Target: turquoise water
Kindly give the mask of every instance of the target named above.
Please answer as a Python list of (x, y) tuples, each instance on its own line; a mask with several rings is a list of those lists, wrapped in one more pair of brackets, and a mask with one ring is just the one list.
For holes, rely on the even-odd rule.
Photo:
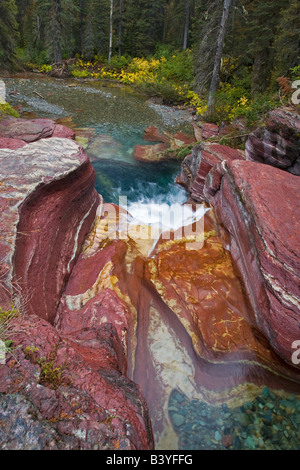
[(218, 450), (300, 450), (300, 402), (295, 395), (290, 394), (284, 399), (280, 394), (265, 387), (260, 395), (251, 401), (246, 401), (240, 406), (230, 408), (225, 404), (213, 406), (199, 400), (190, 400), (181, 392), (174, 390), (170, 396), (169, 411), (172, 423), (179, 437), (179, 448), (185, 450), (203, 450), (207, 449)]
[[(127, 196), (129, 204), (138, 201), (164, 203), (184, 202), (186, 198), (184, 190), (173, 184), (180, 168), (178, 163), (146, 164), (135, 161), (133, 157), (134, 147), (140, 144), (147, 144), (143, 139), (144, 130), (151, 125), (157, 126), (161, 131), (175, 132), (184, 125), (190, 116), (183, 111), (175, 111), (169, 107), (156, 105), (147, 101), (129, 88), (112, 88), (104, 87), (94, 82), (67, 81), (45, 78), (17, 79), (5, 79), (7, 91), (7, 100), (13, 105), (19, 107), (20, 112), (34, 112), (40, 117), (46, 117), (57, 119), (71, 116), (77, 127), (92, 128), (95, 132), (94, 142), (91, 143), (93, 150), (86, 150), (97, 173), (96, 187), (106, 202), (118, 203), (120, 195)], [(97, 145), (97, 140), (100, 135), (100, 144)]]

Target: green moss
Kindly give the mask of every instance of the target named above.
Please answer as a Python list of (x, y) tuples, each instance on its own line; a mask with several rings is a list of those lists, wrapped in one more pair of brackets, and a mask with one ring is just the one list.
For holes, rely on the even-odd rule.
[(63, 366), (55, 366), (54, 361), (54, 357), (50, 355), (49, 359), (43, 358), (37, 361), (41, 368), (40, 380), (39, 383), (54, 389), (63, 384)]
[(39, 383), (47, 387), (55, 390), (60, 386), (66, 384), (66, 380), (63, 374), (66, 367), (66, 365), (55, 365), (56, 353), (56, 348), (51, 352), (48, 358), (44, 357), (40, 357), (39, 350), (36, 346), (27, 346), (24, 351), (26, 358), (35, 364), (40, 365), (40, 374)]
[(178, 150), (177, 156), (178, 160), (184, 160), (185, 157), (191, 153), (192, 153), (193, 147), (197, 144), (188, 144), (190, 145), (184, 146)]

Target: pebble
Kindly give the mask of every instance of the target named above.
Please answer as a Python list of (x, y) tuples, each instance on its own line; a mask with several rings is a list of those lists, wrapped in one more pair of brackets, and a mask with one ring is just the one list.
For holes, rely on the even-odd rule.
[(250, 421), (248, 415), (244, 414), (245, 413), (240, 413), (238, 416), (238, 420), (241, 426), (246, 427), (250, 424)]
[(184, 417), (181, 415), (176, 413), (172, 415), (172, 420), (175, 426), (176, 427), (177, 427), (181, 426), (184, 422)]
[(298, 408), (299, 403), (296, 397), (292, 395), (284, 399), (265, 386), (260, 396), (251, 401), (247, 401), (241, 406), (230, 409), (226, 403), (217, 406), (207, 404), (203, 401), (194, 399), (190, 401), (182, 394), (175, 390), (171, 395), (169, 408), (171, 420), (179, 438), (179, 449), (194, 450), (216, 450), (220, 449), (251, 450), (257, 449), (264, 450), (296, 450), (300, 448), (298, 436), (300, 427), (300, 412)]
[(255, 450), (255, 443), (252, 437), (248, 436), (246, 440), (245, 441), (246, 446), (250, 448), (248, 449)]

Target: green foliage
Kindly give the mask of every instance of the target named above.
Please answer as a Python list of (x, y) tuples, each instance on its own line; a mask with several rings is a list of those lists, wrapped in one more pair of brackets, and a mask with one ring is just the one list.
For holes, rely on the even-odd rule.
[(89, 72), (86, 70), (75, 69), (71, 71), (71, 75), (75, 78), (86, 78), (90, 76)]
[(177, 82), (181, 82), (190, 84), (193, 80), (193, 56), (190, 50), (178, 52), (172, 54), (168, 56), (168, 60), (162, 62), (160, 69), (160, 73), (161, 79), (163, 76), (167, 80), (173, 80)]
[(18, 25), (16, 20), (17, 12), (17, 8), (15, 0), (2, 0), (0, 3), (0, 67), (4, 68), (9, 69), (13, 68), (16, 64), (16, 59), (17, 41), (19, 36), (18, 29)]
[(7, 351), (12, 351), (13, 337), (16, 331), (15, 325), (14, 324), (14, 320), (20, 316), (20, 312), (18, 308), (12, 303), (11, 307), (9, 309), (0, 307), (0, 339), (4, 344)]
[(274, 44), (275, 58), (275, 66), (273, 76), (275, 80), (279, 76), (286, 76), (289, 74), (289, 70), (299, 66), (300, 60), (300, 43), (299, 39), (300, 31), (300, 4), (298, 0), (290, 0), (285, 6), (279, 19), (279, 23)]
[(57, 388), (64, 383), (63, 376), (63, 366), (55, 366), (55, 360), (52, 355), (48, 360), (44, 357), (37, 361), (37, 363), (41, 368), (40, 380), (40, 384), (44, 385), (50, 388), (56, 389)]
[(56, 365), (55, 363), (56, 353), (55, 349), (49, 354), (48, 358), (44, 357), (39, 357), (39, 349), (34, 346), (27, 346), (24, 351), (26, 357), (36, 364), (40, 366), (40, 373), (39, 382), (40, 384), (55, 390), (60, 386), (66, 383), (64, 376), (64, 371), (67, 365)]
[(110, 63), (106, 60), (103, 61), (106, 65), (107, 70), (112, 70), (117, 72), (121, 72), (123, 70), (121, 69), (126, 69), (129, 65), (132, 59), (130, 56), (116, 56), (116, 55), (111, 58)]
[(18, 112), (7, 103), (0, 103), (0, 120), (2, 115), (7, 115), (15, 117), (19, 117), (19, 116)]
[(290, 69), (290, 76), (293, 81), (300, 80), (300, 65), (298, 65)]

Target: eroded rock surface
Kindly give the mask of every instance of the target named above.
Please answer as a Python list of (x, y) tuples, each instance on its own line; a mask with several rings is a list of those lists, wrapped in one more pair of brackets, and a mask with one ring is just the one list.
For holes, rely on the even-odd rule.
[[(85, 262), (81, 257), (76, 271), (76, 262), (87, 234), (92, 227), (97, 213), (102, 207), (102, 199), (94, 188), (95, 172), (81, 146), (69, 139), (47, 138), (15, 150), (0, 149), (1, 187), (0, 205), (1, 215), (1, 272), (0, 293), (1, 307), (9, 309), (13, 305), (19, 308), (21, 313), (11, 323), (14, 353), (7, 352), (5, 364), (0, 366), (1, 422), (5, 429), (0, 431), (1, 446), (6, 449), (153, 449), (152, 431), (147, 405), (139, 387), (127, 377), (127, 330), (130, 317), (125, 304), (110, 287), (108, 271), (104, 271), (104, 285), (98, 285), (97, 296), (93, 302), (77, 297), (95, 276), (95, 266), (88, 262), (83, 270)], [(105, 265), (105, 256), (97, 257), (98, 268)], [(61, 300), (64, 289), (67, 294), (65, 304)], [(59, 304), (59, 321), (54, 325)]]
[(217, 217), (224, 230), (232, 255), (244, 284), (250, 302), (252, 306), (258, 327), (268, 339), (276, 352), (286, 361), (292, 364), (292, 343), (299, 339), (300, 299), (300, 264), (299, 260), (300, 246), (300, 208), (299, 201), (300, 181), (298, 177), (266, 165), (241, 161), (227, 162), (214, 168), (209, 174), (204, 192), (216, 211)]
[(33, 142), (39, 140), (43, 138), (51, 137), (53, 133), (55, 128), (55, 122), (49, 119), (36, 119), (30, 120), (18, 118), (8, 117), (4, 117), (0, 122), (0, 137), (10, 138), (23, 140), (28, 143)]
[(185, 187), (194, 201), (201, 202), (205, 200), (204, 191), (203, 193), (206, 178), (210, 170), (219, 162), (239, 159), (244, 159), (244, 152), (240, 150), (231, 148), (223, 145), (205, 142), (194, 147), (192, 153), (186, 157), (181, 166), (181, 171), (177, 179), (177, 183)]
[(62, 290), (74, 264), (82, 242), (94, 219), (99, 200), (99, 196), (94, 188), (95, 172), (80, 146), (71, 140), (53, 138), (29, 144), (16, 150), (0, 149), (1, 185), (0, 203), (1, 213), (1, 242), (0, 247), (2, 272), (4, 277), (0, 286), (2, 302), (7, 296), (7, 291), (2, 285), (14, 285), (16, 289), (22, 291), (22, 295), (26, 300), (29, 313), (35, 313), (53, 323)]
[(264, 127), (259, 128), (249, 135), (246, 145), (246, 159), (252, 161), (263, 163), (279, 168), (295, 175), (300, 175), (300, 117), (293, 109), (285, 108), (280, 108), (270, 112), (267, 117)]

